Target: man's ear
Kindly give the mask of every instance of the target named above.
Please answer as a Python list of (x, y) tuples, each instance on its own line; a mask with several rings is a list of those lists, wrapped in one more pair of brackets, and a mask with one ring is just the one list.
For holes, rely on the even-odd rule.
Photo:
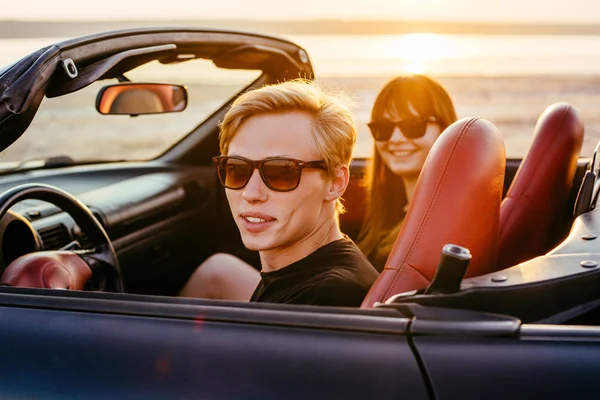
[(330, 178), (331, 183), (326, 194), (326, 200), (332, 201), (342, 196), (346, 189), (349, 183), (349, 168), (346, 164), (338, 167), (334, 170), (334, 174)]

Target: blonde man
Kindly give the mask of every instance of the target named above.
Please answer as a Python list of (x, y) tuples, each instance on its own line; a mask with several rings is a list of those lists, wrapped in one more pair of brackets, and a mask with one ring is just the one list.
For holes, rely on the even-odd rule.
[(378, 274), (355, 244), (340, 232), (338, 216), (343, 210), (340, 198), (349, 183), (349, 165), (356, 138), (356, 128), (350, 113), (339, 99), (326, 93), (310, 82), (297, 80), (246, 92), (236, 100), (222, 122), (220, 140), (221, 156), (213, 158), (234, 218), (246, 247), (259, 252), (262, 268), (260, 275), (253, 267), (230, 255), (216, 254), (205, 261), (192, 276), (181, 292), (181, 296), (215, 298), (263, 302), (345, 306), (359, 306)]

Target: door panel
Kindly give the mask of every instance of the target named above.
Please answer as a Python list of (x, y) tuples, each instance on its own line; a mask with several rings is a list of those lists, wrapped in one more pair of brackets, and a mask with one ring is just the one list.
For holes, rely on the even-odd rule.
[[(170, 318), (25, 308), (0, 307), (3, 323), (0, 327), (0, 337), (3, 347), (0, 369), (3, 398), (143, 398), (296, 399), (352, 399), (359, 398), (396, 399), (400, 398), (423, 399), (427, 397), (423, 381), (406, 338), (396, 333), (374, 333), (337, 329), (320, 329), (282, 324), (275, 326), (253, 323), (218, 322), (214, 320)], [(315, 318), (324, 318), (322, 314), (315, 313)]]

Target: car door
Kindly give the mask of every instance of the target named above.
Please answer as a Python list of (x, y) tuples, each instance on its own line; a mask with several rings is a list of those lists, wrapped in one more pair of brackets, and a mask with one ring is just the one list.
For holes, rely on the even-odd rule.
[(4, 343), (0, 365), (1, 394), (8, 398), (118, 398), (305, 399), (331, 399), (386, 398), (426, 399), (428, 394), (420, 369), (405, 334), (409, 320), (392, 310), (361, 310), (321, 307), (236, 303), (132, 295), (5, 288), (0, 288), (0, 340)]

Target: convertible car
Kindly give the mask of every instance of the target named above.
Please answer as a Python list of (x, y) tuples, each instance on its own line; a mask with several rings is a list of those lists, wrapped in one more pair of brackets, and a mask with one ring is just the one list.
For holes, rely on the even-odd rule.
[[(523, 160), (506, 160), (502, 135), (491, 122), (474, 117), (461, 119), (445, 130), (429, 155), (400, 235), (384, 269), (359, 309), (185, 299), (176, 296), (197, 265), (215, 252), (233, 253), (259, 268), (258, 255), (244, 248), (210, 158), (218, 154), (218, 123), (235, 97), (250, 88), (296, 78), (315, 79), (306, 50), (286, 40), (247, 33), (176, 28), (154, 28), (101, 33), (46, 46), (0, 69), (0, 147), (4, 157), (0, 172), (0, 316), (0, 398), (136, 398), (285, 399), (302, 398), (347, 399), (596, 398), (600, 371), (600, 215), (596, 209), (600, 159), (578, 157), (585, 129), (576, 108), (566, 103), (553, 104), (540, 116), (532, 145)], [(362, 183), (369, 160), (356, 158), (351, 167), (351, 183), (344, 197), (348, 212), (342, 216), (342, 231), (355, 238), (364, 217), (365, 188)], [(35, 263), (35, 253), (59, 250), (77, 252), (93, 271), (83, 290), (74, 290), (73, 275)], [(66, 153), (30, 158), (26, 148), (44, 149), (49, 142)], [(59, 110), (66, 123), (55, 118)]]

